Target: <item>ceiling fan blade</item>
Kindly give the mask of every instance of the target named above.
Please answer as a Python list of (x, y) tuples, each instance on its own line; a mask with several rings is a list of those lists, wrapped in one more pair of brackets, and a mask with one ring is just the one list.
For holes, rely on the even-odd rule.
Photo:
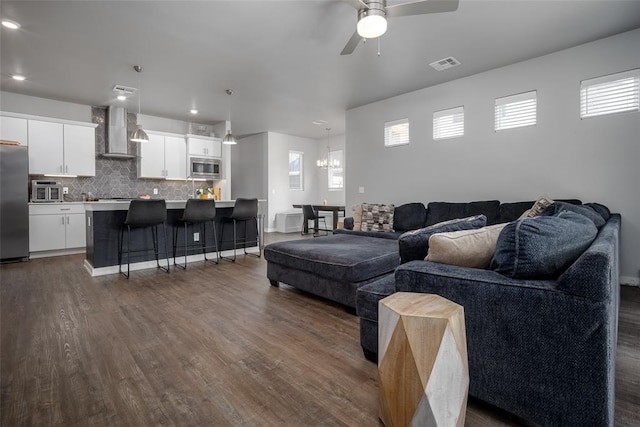
[(448, 12), (457, 11), (459, 0), (425, 0), (388, 6), (387, 5), (386, 10), (387, 17), (391, 17), (415, 15)]
[(359, 10), (363, 8), (368, 8), (368, 6), (364, 1), (360, 0), (346, 0), (346, 2), (357, 10)]
[(341, 53), (341, 55), (348, 55), (352, 53), (358, 45), (362, 39), (362, 38), (356, 31), (349, 40)]

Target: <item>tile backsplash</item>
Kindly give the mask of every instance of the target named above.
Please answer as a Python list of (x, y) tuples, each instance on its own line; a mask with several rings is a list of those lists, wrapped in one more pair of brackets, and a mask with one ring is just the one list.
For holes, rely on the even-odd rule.
[[(105, 152), (106, 127), (105, 123), (107, 109), (103, 107), (92, 107), (92, 122), (98, 124), (96, 131), (96, 175), (92, 177), (65, 178), (63, 177), (49, 178), (32, 174), (29, 179), (54, 179), (69, 189), (69, 194), (65, 197), (65, 201), (81, 201), (83, 193), (90, 193), (97, 198), (114, 198), (119, 197), (134, 198), (142, 194), (150, 194), (154, 198), (161, 198), (169, 200), (183, 200), (189, 198), (193, 193), (195, 188), (205, 185), (215, 186), (215, 182), (195, 182), (195, 186), (191, 181), (169, 181), (161, 179), (138, 179), (137, 174), (137, 159), (121, 159), (105, 158), (100, 155)], [(136, 115), (128, 112), (127, 117), (128, 133), (132, 132), (136, 125)], [(194, 126), (193, 134), (209, 135), (200, 129), (206, 129), (206, 126)], [(128, 153), (137, 153), (136, 144), (129, 141)], [(158, 189), (158, 195), (153, 195), (153, 188)]]

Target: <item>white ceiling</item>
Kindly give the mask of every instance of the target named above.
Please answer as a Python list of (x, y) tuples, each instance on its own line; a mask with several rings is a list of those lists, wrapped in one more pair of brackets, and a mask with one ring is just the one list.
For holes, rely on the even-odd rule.
[[(2, 28), (0, 35), (1, 90), (91, 105), (116, 104), (113, 84), (138, 87), (138, 77), (132, 65), (141, 64), (142, 114), (213, 124), (226, 119), (231, 101), (233, 134), (246, 135), (267, 130), (320, 139), (326, 135), (325, 126), (313, 126), (312, 120), (325, 119), (336, 134), (344, 132), (344, 116), (347, 109), (541, 55), (640, 27), (640, 1), (625, 0), (503, 1), (461, 0), (457, 12), (390, 19), (387, 33), (381, 39), (381, 57), (375, 39), (359, 46), (351, 56), (339, 55), (355, 28), (357, 12), (344, 1), (241, 1), (1, 1), (1, 17), (16, 20), (23, 26), (18, 32)], [(427, 64), (451, 55), (463, 64), (440, 73)], [(26, 74), (27, 80), (19, 83), (10, 78), (13, 73)], [(125, 102), (127, 109), (137, 111), (137, 98)], [(201, 112), (195, 117), (188, 112), (193, 106)], [(235, 90), (230, 98), (223, 92), (227, 87)]]

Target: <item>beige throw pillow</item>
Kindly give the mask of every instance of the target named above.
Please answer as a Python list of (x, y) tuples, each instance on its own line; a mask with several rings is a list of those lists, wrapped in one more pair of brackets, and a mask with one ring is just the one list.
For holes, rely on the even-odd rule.
[(362, 206), (361, 204), (357, 204), (352, 207), (353, 214), (352, 215), (354, 221), (353, 230), (357, 231), (361, 230), (362, 214)]
[(451, 232), (439, 233), (432, 235), (429, 239), (429, 248), (427, 256), (424, 260), (435, 262), (466, 267), (479, 268), (487, 269), (495, 251), (498, 238), (501, 231), (507, 224), (503, 223), (472, 230), (466, 230)]

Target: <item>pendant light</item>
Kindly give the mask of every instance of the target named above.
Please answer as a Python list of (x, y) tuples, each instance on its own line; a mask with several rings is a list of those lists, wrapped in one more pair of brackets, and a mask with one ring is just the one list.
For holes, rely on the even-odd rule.
[(327, 156), (323, 159), (317, 161), (317, 167), (321, 169), (334, 168), (340, 168), (340, 161), (337, 159), (330, 160), (330, 134), (331, 128), (327, 127), (326, 129), (327, 133)]
[(141, 110), (141, 93), (140, 78), (140, 74), (143, 70), (142, 66), (135, 65), (134, 69), (138, 74), (138, 115), (136, 118), (136, 129), (131, 135), (130, 140), (134, 142), (148, 142), (149, 138), (145, 131), (143, 130), (141, 125), (139, 125), (139, 117)]
[[(229, 100), (229, 130), (228, 128), (227, 133), (225, 136), (222, 141), (223, 144), (228, 145), (233, 145), (237, 144), (237, 142), (234, 137), (231, 130), (231, 103)], [(225, 91), (227, 95), (231, 96), (234, 90), (230, 89), (226, 89)]]

